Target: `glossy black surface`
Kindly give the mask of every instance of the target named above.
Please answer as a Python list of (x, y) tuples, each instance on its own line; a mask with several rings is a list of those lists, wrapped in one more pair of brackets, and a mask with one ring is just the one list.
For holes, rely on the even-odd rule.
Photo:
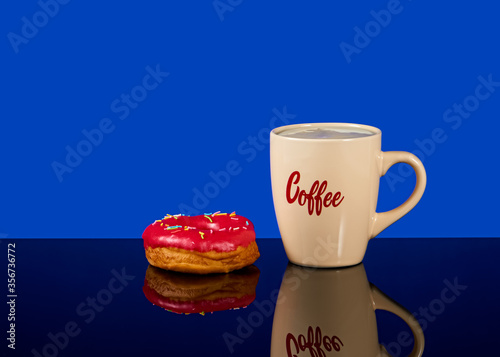
[[(255, 264), (260, 270), (255, 301), (245, 308), (201, 314), (177, 314), (153, 305), (144, 295), (145, 274), (148, 267), (141, 240), (6, 240), (1, 241), (3, 272), (7, 271), (7, 251), (9, 243), (15, 243), (15, 350), (7, 348), (9, 304), (3, 303), (1, 351), (8, 356), (269, 356), (274, 315), (264, 307), (275, 301), (288, 263), (281, 241), (277, 239), (258, 239), (261, 257)], [(363, 264), (369, 281), (408, 310), (415, 313), (421, 324), (425, 337), (424, 356), (498, 356), (500, 284), (500, 268), (497, 262), (500, 245), (499, 239), (463, 239), (375, 239), (370, 242)], [(379, 340), (393, 356), (406, 356), (411, 350), (404, 337), (410, 330), (402, 320), (388, 312), (376, 310)], [(9, 301), (6, 276), (2, 288), (3, 299)], [(310, 356), (307, 350), (297, 356)], [(335, 356), (335, 350), (325, 356)]]

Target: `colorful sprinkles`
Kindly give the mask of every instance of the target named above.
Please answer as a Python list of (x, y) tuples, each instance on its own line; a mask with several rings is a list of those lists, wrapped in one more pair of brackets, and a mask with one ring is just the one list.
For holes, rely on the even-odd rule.
[[(171, 219), (171, 218), (178, 219), (178, 217), (185, 216), (184, 214), (170, 215), (172, 214), (166, 214), (163, 219), (159, 220), (155, 220), (154, 224), (159, 223), (161, 227), (165, 230), (171, 231), (172, 234), (177, 233), (181, 231), (196, 230), (195, 227), (180, 225), (169, 226), (164, 220)], [(214, 222), (213, 217), (220, 216), (226, 216), (233, 220), (237, 221), (240, 219), (236, 217), (236, 212), (228, 213), (222, 213), (219, 211), (212, 213), (206, 213), (202, 215), (212, 223)], [(224, 231), (229, 230), (229, 231), (242, 229), (245, 230), (249, 229), (250, 222), (246, 220), (244, 225), (240, 227), (222, 227), (217, 231)], [(210, 230), (198, 231), (201, 239), (205, 239), (205, 234), (213, 234), (214, 232), (211, 228)]]

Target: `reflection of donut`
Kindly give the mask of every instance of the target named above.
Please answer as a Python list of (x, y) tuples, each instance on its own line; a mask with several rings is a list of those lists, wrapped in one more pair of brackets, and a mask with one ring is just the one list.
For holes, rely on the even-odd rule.
[(148, 226), (142, 235), (147, 258), (150, 264), (160, 268), (182, 272), (202, 274), (215, 273), (226, 273), (254, 263), (260, 255), (255, 240), (255, 233), (253, 224), (247, 219), (234, 213), (218, 213), (194, 216), (174, 215), (176, 216), (167, 215), (162, 220), (158, 220)]
[(147, 299), (155, 305), (176, 313), (204, 313), (238, 308), (248, 306), (255, 298), (255, 292), (260, 272), (258, 268), (252, 265), (237, 271), (226, 274), (216, 274), (203, 276), (162, 270), (150, 265), (147, 270), (143, 291)]

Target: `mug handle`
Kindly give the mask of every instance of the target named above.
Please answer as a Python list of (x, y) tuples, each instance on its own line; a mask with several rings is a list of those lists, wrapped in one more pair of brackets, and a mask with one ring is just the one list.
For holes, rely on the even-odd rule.
[(389, 151), (387, 152), (381, 152), (380, 157), (381, 176), (385, 175), (390, 167), (397, 163), (407, 163), (413, 168), (416, 174), (416, 185), (410, 197), (402, 204), (398, 207), (385, 212), (375, 213), (373, 220), (372, 231), (370, 238), (374, 238), (376, 236), (382, 231), (408, 213), (418, 202), (422, 196), (426, 186), (426, 173), (423, 165), (419, 158), (409, 152), (399, 151)]
[(405, 308), (387, 296), (374, 285), (370, 283), (370, 286), (374, 310), (379, 309), (388, 311), (400, 317), (411, 329), (414, 339), (414, 346), (412, 351), (408, 357), (420, 357), (423, 353), (425, 342), (423, 331), (420, 325), (414, 316)]

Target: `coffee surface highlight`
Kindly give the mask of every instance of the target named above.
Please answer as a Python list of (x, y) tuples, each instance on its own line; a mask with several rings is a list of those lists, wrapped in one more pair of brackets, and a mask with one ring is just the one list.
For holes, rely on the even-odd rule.
[(370, 136), (375, 134), (367, 130), (359, 129), (358, 130), (351, 128), (345, 128), (337, 127), (339, 128), (329, 127), (303, 127), (285, 130), (277, 135), (293, 138), (312, 139), (347, 139), (365, 137)]

